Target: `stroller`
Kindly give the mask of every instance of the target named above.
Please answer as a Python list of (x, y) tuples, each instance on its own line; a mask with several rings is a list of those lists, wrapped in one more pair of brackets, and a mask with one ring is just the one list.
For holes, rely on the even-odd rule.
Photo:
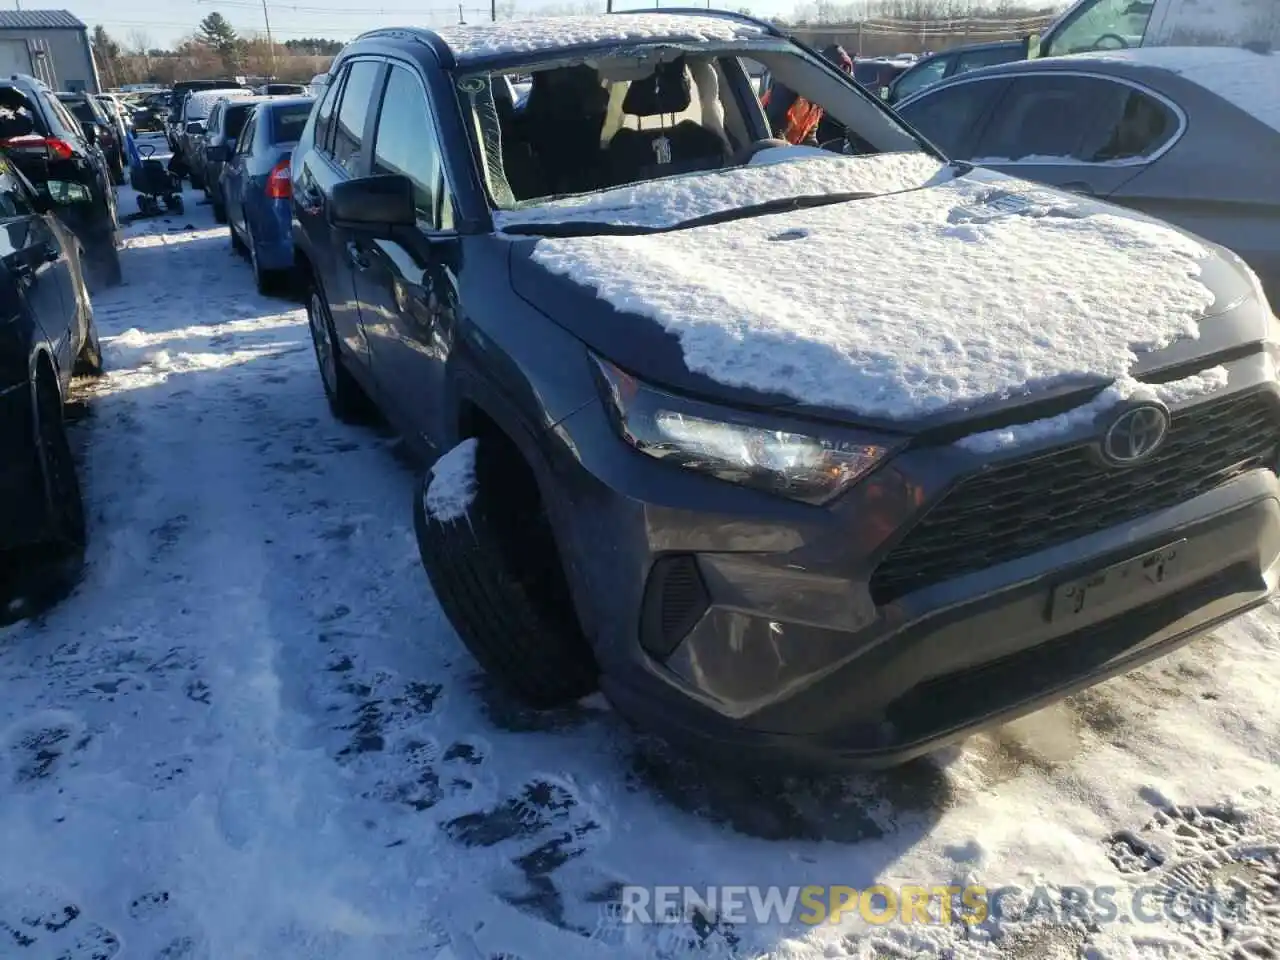
[(181, 190), (181, 180), (171, 173), (164, 163), (153, 158), (156, 147), (151, 144), (136, 145), (130, 166), (130, 183), (138, 195), (137, 201), (140, 212), (147, 217), (161, 213), (161, 202), (166, 210), (182, 214), (184, 206)]

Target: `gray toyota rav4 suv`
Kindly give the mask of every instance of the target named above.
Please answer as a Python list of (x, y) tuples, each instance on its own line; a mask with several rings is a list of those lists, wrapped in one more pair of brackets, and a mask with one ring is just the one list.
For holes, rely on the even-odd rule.
[[(414, 506), (421, 556), (442, 607), (479, 663), (534, 704), (556, 705), (600, 688), (621, 714), (674, 740), (724, 756), (826, 765), (896, 763), (1147, 662), (1269, 598), (1280, 558), (1280, 404), (1275, 373), (1280, 330), (1255, 275), (1233, 253), (1149, 218), (948, 160), (832, 64), (767, 25), (741, 16), (665, 12), (367, 32), (339, 54), (292, 160), (293, 234), (322, 381), (334, 412), (352, 418), (376, 404), (431, 466)], [(752, 88), (748, 66), (774, 77), (770, 96), (798, 96), (787, 121), (802, 130), (815, 103), (847, 133), (822, 149), (779, 140)], [(511, 78), (532, 77), (526, 97), (513, 99)]]

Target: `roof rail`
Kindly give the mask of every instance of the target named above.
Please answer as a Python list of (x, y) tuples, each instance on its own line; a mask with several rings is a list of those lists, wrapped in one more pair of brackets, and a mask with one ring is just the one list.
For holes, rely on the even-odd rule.
[(672, 8), (646, 8), (619, 10), (613, 10), (612, 13), (638, 14), (642, 13), (653, 14), (666, 14), (699, 16), (733, 20), (761, 28), (771, 35), (777, 37), (787, 36), (773, 24), (769, 22), (753, 16), (733, 11), (716, 9), (684, 7)]
[(381, 27), (361, 33), (352, 42), (368, 39), (384, 38), (412, 40), (421, 43), (432, 50), (441, 66), (447, 69), (455, 66), (452, 49), (431, 29), (419, 27)]

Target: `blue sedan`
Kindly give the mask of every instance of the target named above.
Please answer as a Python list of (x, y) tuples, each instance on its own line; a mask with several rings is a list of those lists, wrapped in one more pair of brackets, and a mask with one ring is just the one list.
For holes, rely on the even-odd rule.
[(220, 181), (221, 192), (224, 197), (233, 249), (249, 255), (258, 291), (268, 293), (292, 273), (294, 262), (290, 216), (291, 188), (290, 165), (293, 150), (307, 122), (314, 100), (309, 97), (278, 97), (258, 104), (243, 129), (233, 151), (226, 157)]

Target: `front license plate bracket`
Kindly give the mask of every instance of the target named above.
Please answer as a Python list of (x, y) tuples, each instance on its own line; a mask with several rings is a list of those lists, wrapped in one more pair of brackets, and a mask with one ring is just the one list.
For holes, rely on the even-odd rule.
[(1054, 621), (1076, 616), (1107, 605), (1124, 597), (1136, 598), (1152, 592), (1176, 575), (1184, 556), (1187, 541), (1182, 540), (1112, 565), (1088, 575), (1061, 584), (1053, 590), (1050, 603), (1049, 620)]

